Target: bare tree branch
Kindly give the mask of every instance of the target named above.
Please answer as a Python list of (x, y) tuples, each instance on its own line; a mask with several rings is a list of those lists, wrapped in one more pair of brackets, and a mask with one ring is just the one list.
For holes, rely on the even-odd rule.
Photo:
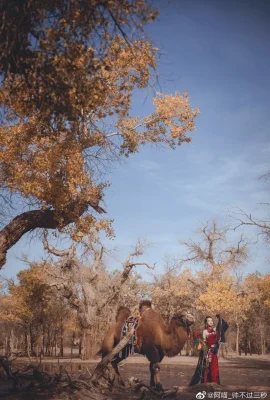
[(269, 178), (270, 180), (270, 171), (268, 171), (259, 178), (262, 179), (266, 182), (268, 181)]
[(156, 267), (151, 265), (146, 262), (134, 261), (133, 258), (138, 256), (143, 255), (143, 250), (150, 244), (147, 242), (143, 242), (139, 239), (135, 247), (135, 250), (129, 254), (125, 261), (123, 265), (123, 271), (120, 280), (119, 285), (115, 285), (111, 288), (111, 292), (107, 299), (104, 300), (99, 306), (97, 310), (97, 314), (98, 316), (105, 307), (105, 306), (116, 301), (121, 291), (123, 285), (127, 280), (133, 268), (137, 265), (144, 265), (148, 268), (152, 270)]
[[(246, 212), (239, 208), (238, 207), (236, 212), (232, 211), (232, 215), (229, 216), (236, 221), (237, 221), (237, 225), (235, 225), (234, 230), (238, 229), (241, 226), (254, 226), (260, 229), (261, 234), (264, 236), (266, 243), (270, 244), (270, 220), (267, 218), (263, 221), (253, 218), (251, 214), (246, 213)], [(267, 205), (269, 205), (268, 202)]]
[(58, 250), (48, 243), (47, 238), (47, 232), (44, 232), (43, 238), (42, 242), (43, 242), (44, 249), (56, 256), (59, 257), (64, 257), (64, 256), (68, 257), (72, 257), (74, 256), (76, 251), (75, 246), (73, 246), (69, 249), (65, 250)]
[(197, 230), (197, 232), (204, 240), (196, 242), (192, 240), (181, 242), (187, 250), (187, 257), (182, 258), (178, 261), (183, 265), (190, 262), (207, 266), (210, 273), (214, 275), (223, 273), (222, 271), (231, 269), (245, 261), (247, 257), (247, 245), (243, 237), (241, 237), (236, 246), (229, 246), (226, 242), (226, 237), (227, 229), (219, 229), (215, 220), (210, 224), (208, 223), (203, 227)]

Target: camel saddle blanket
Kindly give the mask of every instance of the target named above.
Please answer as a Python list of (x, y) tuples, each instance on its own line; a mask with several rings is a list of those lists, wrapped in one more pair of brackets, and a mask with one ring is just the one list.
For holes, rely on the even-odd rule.
[(124, 349), (123, 349), (118, 353), (118, 357), (122, 359), (126, 359), (129, 355), (133, 355), (134, 353), (134, 349), (137, 342), (137, 338), (136, 331), (138, 326), (139, 320), (139, 318), (135, 317), (129, 317), (124, 323), (121, 333), (121, 340), (126, 336), (127, 336), (131, 329), (134, 328), (134, 332), (129, 342)]

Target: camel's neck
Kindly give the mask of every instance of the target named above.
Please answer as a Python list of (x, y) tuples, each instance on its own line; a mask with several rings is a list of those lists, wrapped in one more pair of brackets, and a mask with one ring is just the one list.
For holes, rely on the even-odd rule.
[(184, 346), (188, 337), (188, 333), (186, 329), (187, 328), (177, 326), (173, 323), (172, 322), (165, 333), (164, 331), (162, 347), (165, 355), (169, 357), (173, 357), (177, 355)]

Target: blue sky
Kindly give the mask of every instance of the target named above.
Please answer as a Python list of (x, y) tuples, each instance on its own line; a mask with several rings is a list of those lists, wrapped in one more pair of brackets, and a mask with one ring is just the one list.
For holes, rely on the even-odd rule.
[[(237, 206), (261, 218), (268, 211), (259, 204), (269, 200), (269, 187), (257, 178), (270, 169), (270, 23), (270, 2), (257, 0), (185, 0), (170, 2), (160, 1), (161, 13), (156, 22), (148, 26), (147, 33), (162, 51), (158, 69), (162, 92), (169, 93), (188, 91), (194, 108), (200, 107), (201, 113), (197, 120), (197, 130), (192, 134), (193, 142), (179, 147), (175, 151), (148, 146), (113, 168), (108, 176), (111, 186), (106, 192), (105, 201), (109, 217), (114, 219), (115, 241), (106, 241), (107, 245), (118, 249), (117, 260), (122, 260), (130, 252), (138, 237), (145, 238), (154, 243), (143, 258), (150, 263), (156, 262), (157, 272), (162, 272), (163, 259), (166, 254), (181, 255), (182, 250), (177, 242), (191, 238), (194, 231), (204, 223), (217, 217), (223, 225), (228, 222), (226, 210)], [(15, 258), (23, 252), (28, 253), (30, 258), (38, 260), (42, 254), (42, 247), (38, 241), (31, 242), (25, 237), (8, 252), (8, 261), (2, 272), (7, 276), (13, 275), (22, 267), (22, 263)], [(246, 272), (258, 270), (264, 273), (269, 271), (269, 251), (260, 239), (257, 244), (251, 244), (251, 258), (244, 267)], [(133, 115), (143, 115), (153, 111), (152, 99), (153, 88), (134, 96)], [(251, 242), (256, 242), (256, 231), (250, 228), (243, 231)], [(230, 235), (230, 240), (235, 241), (242, 230)], [(115, 259), (109, 261), (109, 265), (115, 267), (120, 265)], [(145, 269), (140, 267), (139, 272), (146, 273)]]

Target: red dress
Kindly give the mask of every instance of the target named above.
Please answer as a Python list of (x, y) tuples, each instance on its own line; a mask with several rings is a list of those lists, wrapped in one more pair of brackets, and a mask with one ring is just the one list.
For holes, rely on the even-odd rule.
[(206, 339), (206, 345), (208, 350), (207, 357), (207, 368), (205, 368), (204, 373), (204, 383), (213, 382), (218, 384), (220, 383), (219, 376), (218, 358), (217, 355), (217, 348), (211, 346), (218, 344), (217, 343), (219, 339), (219, 333), (215, 331), (211, 328), (207, 328), (207, 331), (209, 334)]

